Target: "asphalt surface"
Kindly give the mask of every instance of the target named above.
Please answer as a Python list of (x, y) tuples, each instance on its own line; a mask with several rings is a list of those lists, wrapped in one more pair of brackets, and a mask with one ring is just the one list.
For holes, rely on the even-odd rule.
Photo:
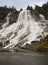
[(43, 53), (44, 54), (32, 52), (23, 52), (11, 53), (7, 53), (9, 52), (5, 53), (5, 51), (3, 54), (1, 51), (0, 56), (0, 65), (48, 65), (48, 56)]

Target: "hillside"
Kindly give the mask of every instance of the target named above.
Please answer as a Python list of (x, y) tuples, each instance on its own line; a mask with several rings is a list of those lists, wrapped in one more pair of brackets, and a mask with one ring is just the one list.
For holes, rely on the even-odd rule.
[[(9, 18), (10, 24), (15, 22), (17, 20), (19, 11), (17, 11), (14, 7), (10, 8), (9, 6), (9, 8), (6, 6), (2, 7), (0, 7), (0, 28), (1, 30), (1, 26), (5, 23), (7, 22), (6, 18), (9, 13), (11, 12), (10, 19)], [(15, 21), (15, 19), (16, 19), (16, 20)], [(11, 21), (12, 21), (12, 22), (11, 23)]]
[(38, 51), (42, 52), (40, 51), (46, 52), (47, 51), (48, 53), (48, 36), (44, 37), (46, 38), (40, 39), (40, 41), (32, 41), (30, 46), (30, 44), (27, 44), (23, 47), (21, 48), (26, 49), (32, 51)]

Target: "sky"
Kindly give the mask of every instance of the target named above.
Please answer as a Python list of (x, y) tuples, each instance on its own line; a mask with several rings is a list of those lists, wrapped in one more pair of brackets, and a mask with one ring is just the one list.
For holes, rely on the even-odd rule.
[(29, 5), (34, 7), (36, 5), (43, 6), (41, 5), (47, 2), (48, 2), (48, 0), (0, 0), (0, 6), (5, 6), (6, 4), (9, 8), (9, 5), (11, 7), (12, 6), (17, 7), (15, 8), (19, 10), (20, 8), (24, 8), (28, 6)]

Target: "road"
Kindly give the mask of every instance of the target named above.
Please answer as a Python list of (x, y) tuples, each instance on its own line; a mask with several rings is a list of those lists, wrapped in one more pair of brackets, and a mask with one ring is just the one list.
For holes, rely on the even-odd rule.
[(23, 52), (11, 53), (7, 53), (9, 52), (5, 53), (5, 51), (3, 54), (1, 51), (0, 56), (0, 65), (48, 65), (48, 56), (47, 56), (44, 54), (32, 52)]

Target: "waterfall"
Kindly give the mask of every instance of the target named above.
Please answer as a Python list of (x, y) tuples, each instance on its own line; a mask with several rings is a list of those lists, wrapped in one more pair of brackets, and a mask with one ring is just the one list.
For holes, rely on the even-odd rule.
[[(36, 38), (41, 35), (43, 38), (43, 33), (45, 26), (46, 28), (46, 23), (45, 25), (43, 24), (44, 25), (43, 27), (40, 21), (36, 22), (32, 16), (31, 17), (31, 12), (28, 10), (23, 10), (25, 11), (21, 11), (18, 18), (17, 22), (12, 24), (13, 25), (11, 25), (7, 27), (5, 26), (7, 28), (0, 30), (0, 39), (5, 38), (3, 41), (5, 45), (5, 41), (9, 40), (9, 41), (8, 45), (7, 45), (3, 47), (4, 49), (9, 48), (14, 48), (16, 45), (19, 46), (25, 45), (26, 43), (31, 44), (31, 42), (36, 40), (40, 40), (40, 38)], [(40, 14), (41, 19), (43, 22), (43, 18), (44, 19), (42, 15)], [(9, 19), (7, 15), (7, 22), (9, 22)]]
[(9, 20), (10, 18), (11, 12), (7, 15), (6, 20), (6, 24), (5, 22), (2, 26), (2, 28), (6, 28), (9, 24)]

